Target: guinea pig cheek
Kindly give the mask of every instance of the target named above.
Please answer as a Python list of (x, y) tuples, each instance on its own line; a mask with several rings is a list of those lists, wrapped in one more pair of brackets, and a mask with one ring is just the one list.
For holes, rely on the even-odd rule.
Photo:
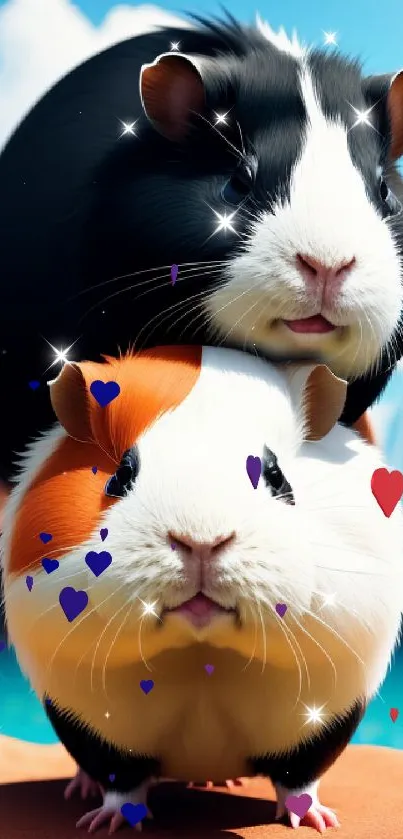
[[(220, 578), (223, 587), (236, 594), (240, 621), (220, 634), (219, 627), (209, 640), (214, 646), (223, 647), (228, 645), (243, 655), (250, 657), (252, 650), (255, 658), (272, 662), (279, 666), (293, 666), (294, 658), (288, 642), (289, 628), (294, 634), (302, 631), (304, 617), (309, 613), (314, 594), (316, 579), (313, 548), (311, 542), (311, 528), (296, 507), (291, 507), (279, 501), (269, 501), (264, 493), (259, 519), (251, 514), (248, 527), (238, 534), (238, 550), (229, 553), (222, 561)], [(276, 610), (276, 604), (283, 604), (288, 608), (282, 617)]]
[(139, 510), (135, 493), (112, 504), (99, 526), (108, 529), (108, 536), (104, 543), (100, 543), (98, 527), (91, 541), (86, 544), (86, 553), (106, 551), (112, 556), (112, 562), (97, 578), (87, 566), (87, 583), (89, 590), (89, 608), (93, 609), (98, 618), (101, 639), (100, 646), (110, 647), (113, 641), (113, 659), (115, 663), (142, 661), (142, 653), (148, 658), (168, 647), (182, 647), (188, 642), (181, 638), (181, 633), (174, 628), (167, 633), (161, 622), (160, 615), (168, 590), (175, 586), (175, 581), (181, 577), (181, 564), (170, 545), (162, 540), (160, 534), (153, 532), (152, 521), (144, 522), (144, 513)]

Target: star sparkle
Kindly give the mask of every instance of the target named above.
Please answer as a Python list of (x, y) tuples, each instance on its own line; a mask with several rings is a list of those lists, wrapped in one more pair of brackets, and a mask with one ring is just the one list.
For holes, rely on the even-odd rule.
[(323, 600), (322, 607), (333, 606), (335, 605), (335, 593), (328, 593), (330, 594), (323, 595)]
[(236, 231), (232, 225), (233, 220), (236, 214), (236, 211), (228, 215), (225, 211), (223, 214), (216, 212), (218, 211), (213, 210), (217, 219), (217, 226), (215, 232), (216, 233), (229, 230), (230, 231), (236, 233)]
[(358, 125), (366, 125), (374, 128), (373, 124), (370, 118), (370, 116), (374, 106), (371, 107), (365, 110), (358, 109), (351, 105), (352, 108), (357, 117), (356, 122), (353, 124), (352, 129)]
[(180, 43), (178, 42), (171, 42), (170, 47), (171, 51), (179, 51), (180, 47)]
[(68, 354), (73, 347), (77, 343), (77, 339), (68, 347), (64, 349), (58, 349), (45, 339), (45, 340), (54, 352), (55, 353), (55, 357), (53, 361), (45, 371), (45, 372), (58, 363), (63, 364), (69, 364), (71, 363), (68, 357)]
[(229, 112), (224, 113), (220, 113), (214, 112), (215, 120), (215, 125), (221, 124), (228, 125), (227, 120), (228, 114)]
[(136, 136), (135, 129), (135, 125), (136, 127), (137, 120), (136, 120), (131, 123), (129, 123), (122, 121), (121, 122), (123, 129), (120, 136), (124, 136), (128, 134), (130, 134), (134, 136)]
[(315, 706), (308, 707), (310, 706), (305, 705), (306, 711), (304, 715), (307, 719), (304, 725), (310, 724), (314, 724), (323, 723), (324, 714), (322, 713), (325, 706), (325, 704), (318, 708)]
[(324, 30), (324, 41), (325, 45), (330, 45), (337, 46), (337, 39), (336, 41), (337, 32), (325, 32)]
[(154, 607), (156, 606), (157, 602), (158, 601), (154, 601), (154, 602), (150, 604), (145, 602), (139, 598), (144, 608), (143, 609), (143, 617), (150, 615), (159, 618), (159, 616), (155, 611)]

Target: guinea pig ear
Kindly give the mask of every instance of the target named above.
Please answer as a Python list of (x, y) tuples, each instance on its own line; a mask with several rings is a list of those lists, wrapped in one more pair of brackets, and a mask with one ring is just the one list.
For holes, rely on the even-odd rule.
[(189, 130), (192, 113), (200, 113), (204, 110), (206, 101), (204, 83), (194, 60), (181, 53), (164, 53), (157, 57), (153, 63), (143, 65), (140, 74), (140, 95), (143, 108), (146, 115), (160, 133), (168, 139), (178, 142), (184, 139)]
[(369, 105), (375, 109), (381, 107), (386, 102), (387, 111), (390, 125), (391, 139), (389, 157), (392, 162), (400, 158), (403, 154), (403, 69), (394, 74), (388, 74), (375, 76), (371, 76), (365, 79), (363, 87), (365, 97)]
[(305, 430), (304, 439), (311, 441), (319, 440), (329, 433), (341, 416), (347, 395), (347, 382), (334, 375), (325, 364), (302, 364), (296, 365), (290, 364), (287, 368), (287, 376), (293, 401), (303, 413)]
[(92, 433), (88, 400), (87, 383), (81, 365), (77, 363), (69, 363), (64, 365), (60, 373), (56, 379), (49, 382), (51, 404), (60, 423), (71, 437), (82, 442), (92, 441)]

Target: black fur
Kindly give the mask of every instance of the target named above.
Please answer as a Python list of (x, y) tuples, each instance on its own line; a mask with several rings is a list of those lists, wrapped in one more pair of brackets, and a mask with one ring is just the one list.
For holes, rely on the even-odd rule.
[[(83, 725), (73, 712), (61, 709), (46, 696), (44, 702), (45, 711), (57, 735), (69, 753), (80, 767), (94, 780), (98, 782), (107, 790), (112, 790), (123, 793), (134, 789), (148, 779), (159, 774), (159, 761), (146, 755), (133, 755), (117, 748), (103, 740), (88, 726)], [(109, 780), (111, 775), (115, 776), (113, 781)]]
[[(163, 30), (133, 38), (104, 51), (75, 69), (46, 94), (25, 118), (0, 155), (0, 267), (2, 287), (0, 313), (0, 374), (3, 392), (11, 397), (7, 411), (3, 411), (0, 450), (0, 476), (9, 477), (15, 456), (33, 436), (53, 420), (45, 383), (59, 368), (47, 369), (55, 356), (46, 341), (61, 349), (77, 340), (70, 357), (98, 359), (101, 353), (113, 354), (134, 342), (138, 347), (179, 342), (209, 342), (197, 310), (192, 310), (196, 294), (220, 281), (219, 274), (203, 268), (171, 287), (169, 265), (223, 259), (238, 250), (240, 239), (232, 233), (213, 237), (211, 206), (222, 212), (221, 190), (239, 163), (237, 156), (203, 120), (198, 119), (189, 143), (177, 148), (151, 129), (142, 112), (138, 91), (139, 68), (178, 41), (183, 52), (227, 56), (226, 72), (206, 75), (208, 111), (230, 107), (242, 128), (248, 158), (260, 160), (252, 200), (265, 206), (279, 193), (287, 194), (290, 170), (300, 151), (305, 112), (298, 90), (296, 60), (275, 50), (255, 29), (244, 29), (230, 19), (228, 23), (202, 23), (199, 30)], [(351, 121), (345, 101), (365, 104), (386, 90), (386, 79), (362, 82), (357, 63), (315, 52), (309, 59), (319, 82), (319, 95), (326, 111)], [(375, 203), (379, 200), (374, 182), (374, 161), (387, 154), (388, 125), (382, 98), (376, 110), (380, 133), (362, 127), (350, 134), (351, 153), (368, 182), (368, 191)], [(353, 423), (378, 396), (392, 373), (386, 352), (382, 371), (375, 377), (366, 377), (350, 386), (343, 421)], [(137, 138), (130, 135), (119, 138), (120, 121), (136, 121)], [(27, 385), (30, 379), (40, 379), (42, 387), (33, 393)], [(397, 359), (403, 353), (401, 339), (393, 341)], [(230, 140), (239, 148), (241, 139), (235, 128)], [(177, 301), (189, 301), (186, 308), (175, 308)]]
[(278, 783), (290, 790), (302, 789), (322, 776), (336, 760), (349, 743), (364, 715), (366, 706), (364, 701), (358, 701), (343, 717), (335, 718), (327, 729), (323, 728), (318, 734), (298, 747), (283, 755), (272, 755), (256, 756), (250, 760), (253, 773), (269, 777), (273, 783)]
[[(57, 735), (67, 750), (79, 766), (94, 780), (99, 782), (107, 790), (127, 792), (135, 788), (147, 779), (160, 776), (160, 763), (158, 759), (145, 755), (133, 755), (122, 751), (102, 739), (88, 726), (84, 725), (72, 711), (60, 708), (48, 697), (44, 697), (44, 706), (49, 719)], [(279, 783), (289, 789), (301, 789), (321, 777), (335, 761), (349, 743), (365, 712), (365, 701), (358, 701), (343, 717), (335, 718), (330, 726), (297, 748), (283, 755), (273, 755), (255, 756), (249, 760), (252, 775), (264, 775), (270, 778), (273, 783)], [(112, 782), (108, 776), (116, 775)]]

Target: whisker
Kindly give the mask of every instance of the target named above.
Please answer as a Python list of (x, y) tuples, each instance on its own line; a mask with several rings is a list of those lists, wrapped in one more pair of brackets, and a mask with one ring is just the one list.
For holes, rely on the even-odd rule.
[(102, 670), (102, 685), (105, 696), (110, 701), (107, 693), (106, 684), (106, 673), (107, 663), (117, 638), (131, 613), (134, 603), (132, 602), (129, 606), (128, 612), (122, 621), (113, 639), (107, 654), (105, 658), (104, 664)]

